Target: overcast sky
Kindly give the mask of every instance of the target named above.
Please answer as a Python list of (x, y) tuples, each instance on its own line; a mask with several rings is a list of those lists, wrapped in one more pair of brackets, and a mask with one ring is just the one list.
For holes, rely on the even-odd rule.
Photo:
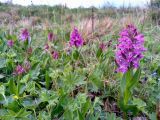
[[(131, 5), (132, 6), (143, 6), (150, 0), (16, 0), (12, 0), (14, 4), (27, 5), (31, 5), (32, 2), (35, 5), (53, 5), (62, 4), (66, 4), (68, 7), (73, 8), (81, 6), (86, 7), (94, 6), (98, 7), (103, 5), (104, 3), (108, 3), (106, 2), (109, 1), (110, 4), (117, 6), (123, 6), (121, 5), (125, 4), (125, 6)], [(2, 2), (9, 1), (7, 0), (0, 0)]]

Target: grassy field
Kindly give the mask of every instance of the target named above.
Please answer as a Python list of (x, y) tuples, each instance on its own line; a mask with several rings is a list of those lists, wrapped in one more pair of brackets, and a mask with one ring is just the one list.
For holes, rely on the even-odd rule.
[[(3, 120), (123, 120), (160, 120), (160, 33), (158, 8), (153, 9), (148, 7), (144, 9), (138, 8), (115, 8), (111, 6), (100, 8), (80, 8), (70, 9), (65, 6), (56, 6), (52, 7), (46, 6), (33, 6), (24, 7), (16, 5), (0, 4), (0, 119)], [(145, 50), (142, 50), (144, 45)], [(132, 53), (132, 58), (129, 57)]]

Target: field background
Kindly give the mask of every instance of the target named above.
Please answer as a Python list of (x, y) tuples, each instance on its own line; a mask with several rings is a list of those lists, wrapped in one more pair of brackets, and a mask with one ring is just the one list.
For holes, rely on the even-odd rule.
[[(4, 67), (0, 65), (0, 84), (4, 86), (7, 89), (5, 93), (8, 98), (12, 95), (8, 89), (11, 77), (16, 82), (17, 77), (12, 77), (11, 70), (12, 72), (17, 62), (20, 63), (27, 59), (31, 62), (33, 66), (31, 71), (32, 77), (22, 85), (27, 86), (25, 92), (20, 94), (22, 98), (17, 102), (21, 106), (12, 112), (6, 113), (6, 109), (12, 110), (17, 104), (12, 106), (3, 106), (2, 97), (0, 95), (0, 119), (8, 120), (14, 117), (14, 120), (18, 119), (23, 120), (27, 119), (30, 120), (50, 120), (51, 118), (55, 120), (63, 119), (70, 120), (83, 120), (85, 116), (89, 120), (114, 120), (124, 118), (123, 113), (119, 108), (117, 104), (119, 84), (119, 76), (115, 73), (116, 69), (116, 66), (114, 62), (114, 54), (120, 30), (129, 24), (134, 24), (145, 37), (145, 47), (147, 51), (141, 63), (142, 73), (139, 83), (134, 90), (134, 97), (139, 98), (134, 101), (138, 106), (140, 111), (135, 117), (127, 115), (131, 118), (129, 119), (140, 120), (148, 120), (146, 119), (156, 120), (156, 115), (158, 116), (160, 108), (156, 104), (160, 105), (157, 99), (160, 95), (160, 91), (159, 87), (160, 83), (160, 8), (160, 1), (156, 0), (148, 4), (146, 8), (132, 7), (124, 7), (116, 8), (108, 3), (101, 8), (89, 7), (91, 8), (82, 8), (82, 7), (71, 9), (66, 6), (58, 5), (53, 7), (49, 6), (38, 6), (32, 5), (27, 7), (16, 5), (0, 3), (0, 57), (1, 63), (3, 58), (11, 60), (13, 54), (14, 61), (12, 67)], [(86, 44), (81, 50), (82, 58), (74, 63), (67, 56), (64, 60), (63, 55), (59, 62), (47, 60), (41, 53), (47, 41), (47, 36), (49, 32), (53, 32), (56, 36), (57, 42), (55, 44), (54, 48), (61, 52), (63, 52), (68, 49), (67, 46), (72, 29), (76, 26), (84, 39)], [(17, 39), (21, 29), (27, 28), (31, 34), (33, 53), (32, 57), (26, 58), (24, 53), (20, 50), (14, 51), (14, 54), (3, 45), (3, 41), (5, 41), (9, 38)], [(101, 43), (106, 43), (108, 46), (104, 54), (99, 58), (97, 57), (98, 45)], [(45, 86), (46, 74), (49, 74), (50, 84), (48, 88)], [(85, 109), (91, 109), (91, 111), (84, 113), (83, 118), (80, 113)], [(90, 104), (91, 108), (86, 108), (83, 103)], [(19, 111), (27, 115), (18, 117)], [(68, 77), (73, 78), (73, 81), (67, 81)], [(88, 97), (92, 101), (88, 103)], [(38, 103), (34, 103), (38, 98)], [(21, 43), (16, 45), (20, 47)], [(64, 83), (59, 80), (65, 80)], [(75, 79), (73, 75), (77, 75)], [(29, 110), (30, 114), (26, 114)], [(43, 68), (44, 63), (46, 66)], [(23, 107), (25, 110), (21, 110)], [(22, 78), (23, 80), (27, 78)], [(111, 42), (111, 45), (108, 45)]]

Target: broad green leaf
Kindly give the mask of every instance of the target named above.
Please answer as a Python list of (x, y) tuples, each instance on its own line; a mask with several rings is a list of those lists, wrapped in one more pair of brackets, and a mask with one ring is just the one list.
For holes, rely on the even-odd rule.
[(4, 68), (6, 64), (6, 59), (4, 58), (0, 58), (0, 68)]
[(127, 105), (129, 101), (129, 100), (131, 97), (131, 93), (129, 89), (126, 89), (124, 93), (123, 99), (124, 103), (124, 105)]
[(17, 118), (24, 118), (30, 115), (31, 113), (32, 112), (28, 112), (24, 109), (22, 109), (14, 116)]
[(49, 114), (50, 113), (44, 112), (46, 111), (41, 111), (40, 113), (39, 111), (38, 120), (51, 120), (51, 118)]
[(78, 51), (76, 49), (73, 53), (73, 57), (75, 60), (79, 60), (78, 59), (80, 55)]
[(103, 84), (101, 78), (101, 71), (95, 70), (97, 71), (95, 71), (89, 76), (89, 80), (90, 80), (92, 84), (95, 88), (96, 92), (99, 88), (101, 88)]
[(6, 108), (9, 108), (7, 109), (15, 112), (18, 112), (20, 109), (19, 103), (18, 103), (17, 99), (14, 98), (14, 96), (9, 96), (9, 98), (8, 96), (4, 105)]
[(61, 115), (64, 111), (63, 107), (59, 104), (58, 105), (54, 107), (51, 113), (51, 117), (52, 119), (58, 116), (59, 115)]
[(84, 120), (85, 119), (83, 115), (82, 117), (82, 113), (78, 110), (78, 116), (79, 120)]
[(107, 111), (106, 115), (106, 119), (109, 120), (122, 120), (122, 119), (117, 117), (114, 113), (108, 113)]
[(141, 73), (141, 69), (139, 69), (141, 68), (137, 69), (134, 75), (130, 81), (127, 85), (127, 89), (131, 90), (132, 89), (134, 85), (136, 85), (140, 77)]
[(9, 89), (11, 94), (15, 94), (15, 96), (17, 92), (17, 88), (14, 81), (13, 80), (12, 78), (9, 82)]
[(24, 100), (23, 100), (22, 104), (24, 107), (25, 108), (30, 109), (34, 109), (38, 106), (39, 102), (39, 101), (31, 99), (26, 99)]
[(31, 81), (27, 83), (26, 90), (28, 92), (34, 93), (35, 91), (35, 82), (33, 81)]
[(7, 114), (8, 114), (7, 110), (5, 109), (0, 109), (0, 119), (2, 115), (3, 116)]
[(85, 104), (82, 106), (83, 110), (82, 109), (82, 114), (84, 117), (87, 113), (90, 107), (92, 106), (90, 100), (87, 100)]
[(16, 53), (12, 51), (11, 51), (7, 53), (7, 56), (10, 58), (16, 57)]
[(131, 72), (133, 72), (129, 69), (126, 73), (124, 73), (122, 78), (120, 82), (121, 94), (125, 94), (124, 93), (127, 87), (127, 85), (130, 81), (132, 78), (132, 76)]
[(149, 115), (150, 120), (157, 120), (157, 117), (155, 112), (150, 114)]
[(146, 106), (146, 103), (139, 98), (135, 98), (134, 96), (133, 100), (133, 104), (136, 105), (137, 105), (138, 108), (141, 108)]
[(146, 104), (145, 102), (138, 98), (135, 98), (134, 96), (133, 100), (133, 104), (137, 106), (138, 109), (147, 114), (145, 110)]
[(35, 68), (34, 66), (34, 69), (30, 71), (30, 72), (29, 75), (30, 73), (30, 78), (34, 80), (37, 79), (40, 73), (40, 66), (38, 64)]
[(73, 115), (74, 117), (74, 113), (72, 112), (68, 109), (66, 109), (63, 115), (64, 119), (67, 120), (74, 120)]
[(30, 74), (28, 74), (24, 76), (20, 81), (21, 83), (25, 83), (25, 85), (28, 81), (30, 77)]

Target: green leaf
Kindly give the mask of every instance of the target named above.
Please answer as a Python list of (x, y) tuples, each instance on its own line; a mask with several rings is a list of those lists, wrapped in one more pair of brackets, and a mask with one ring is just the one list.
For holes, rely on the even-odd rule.
[(146, 103), (140, 99), (139, 98), (135, 98), (134, 96), (133, 101), (133, 105), (136, 105), (138, 109), (147, 114), (146, 110), (145, 112)]
[(55, 107), (54, 107), (51, 113), (51, 118), (53, 119), (54, 117), (58, 117), (57, 116), (62, 114), (64, 110), (62, 106), (59, 104)]
[(16, 53), (12, 51), (11, 51), (7, 53), (7, 56), (10, 58), (16, 57)]
[(46, 87), (48, 90), (51, 83), (51, 80), (49, 76), (49, 72), (47, 71), (46, 71), (45, 76)]
[(101, 79), (101, 75), (102, 75), (101, 71), (97, 70), (95, 70), (89, 77), (89, 79), (91, 82), (96, 92), (99, 88), (101, 88), (103, 84)]
[(0, 120), (1, 118), (1, 117), (9, 113), (7, 111), (6, 109), (0, 109)]
[(30, 77), (30, 74), (28, 74), (24, 76), (20, 81), (22, 83), (27, 83)]
[(78, 109), (78, 116), (79, 120), (84, 120), (85, 119), (82, 115), (82, 114)]
[(129, 83), (132, 78), (131, 74), (131, 70), (129, 70), (125, 73), (124, 73), (122, 78), (120, 82), (121, 95), (122, 93), (123, 95), (127, 87), (127, 83)]
[(28, 82), (28, 83), (26, 87), (26, 91), (29, 92), (34, 93), (35, 91), (35, 84), (37, 84), (33, 81), (32, 81)]
[(32, 69), (29, 74), (30, 74), (30, 78), (33, 80), (38, 79), (38, 77), (40, 73), (40, 66), (38, 65)]
[(141, 72), (139, 68), (134, 74), (133, 76), (133, 71), (134, 70), (130, 69), (123, 75), (123, 77), (120, 83), (120, 96), (119, 103), (120, 107), (123, 111), (128, 112), (129, 110), (133, 112), (133, 114), (136, 114), (138, 111), (137, 106), (133, 104), (129, 104), (132, 103), (132, 89), (136, 84), (138, 81), (140, 77), (140, 72)]
[(17, 100), (12, 97), (14, 96), (9, 96), (6, 101), (4, 105), (6, 107), (10, 110), (15, 111), (13, 112), (17, 112), (21, 109), (20, 108), (19, 104)]
[(113, 113), (108, 113), (107, 111), (106, 115), (106, 119), (109, 120), (123, 120), (121, 118), (115, 117), (117, 116)]
[(22, 106), (23, 104), (24, 108), (29, 109), (34, 109), (38, 106), (39, 102), (40, 101), (29, 99), (25, 99), (24, 101), (23, 99)]
[(129, 90), (133, 88), (133, 86), (135, 86), (138, 82), (138, 81), (140, 78), (141, 73), (141, 69), (139, 69), (141, 68), (137, 69), (134, 75), (130, 81), (129, 83), (128, 81), (127, 87)]
[(135, 115), (140, 111), (138, 110), (136, 105), (126, 105), (126, 111), (124, 112), (132, 112), (133, 114), (134, 115)]
[(15, 94), (15, 96), (17, 92), (17, 88), (12, 78), (9, 82), (9, 90), (11, 94)]
[(48, 112), (42, 111), (44, 112), (39, 112), (38, 119), (39, 120), (51, 120), (51, 118)]
[(45, 69), (49, 60), (49, 57), (45, 57), (45, 60), (44, 58), (42, 68)]
[(5, 95), (5, 87), (6, 86), (2, 85), (0, 87), (0, 94)]
[(24, 118), (31, 114), (31, 112), (28, 112), (24, 109), (20, 109), (20, 111), (14, 116), (17, 118)]
[(150, 120), (157, 120), (156, 113), (155, 112), (150, 114), (149, 115)]
[(65, 119), (66, 120), (74, 120), (73, 115), (74, 113), (67, 109), (66, 109), (63, 115)]
[(98, 49), (97, 54), (96, 52), (96, 57), (99, 58), (100, 57), (102, 53), (102, 49)]
[(73, 57), (75, 60), (79, 60), (78, 59), (80, 55), (78, 51), (76, 49), (73, 53)]
[(0, 58), (0, 68), (4, 68), (6, 64), (6, 59), (2, 58)]
[(133, 101), (134, 105), (137, 105), (138, 108), (145, 107), (146, 105), (146, 103), (140, 99), (139, 98), (135, 98), (134, 96)]
[(124, 95), (123, 102), (124, 100), (124, 105), (127, 105), (131, 97), (131, 93), (130, 90), (126, 89)]
[(90, 100), (87, 100), (85, 104), (84, 104), (82, 108), (83, 108), (82, 112), (82, 116), (85, 116), (86, 115), (88, 111), (91, 106), (91, 104)]
[(3, 79), (5, 76), (2, 74), (0, 74), (0, 79)]

